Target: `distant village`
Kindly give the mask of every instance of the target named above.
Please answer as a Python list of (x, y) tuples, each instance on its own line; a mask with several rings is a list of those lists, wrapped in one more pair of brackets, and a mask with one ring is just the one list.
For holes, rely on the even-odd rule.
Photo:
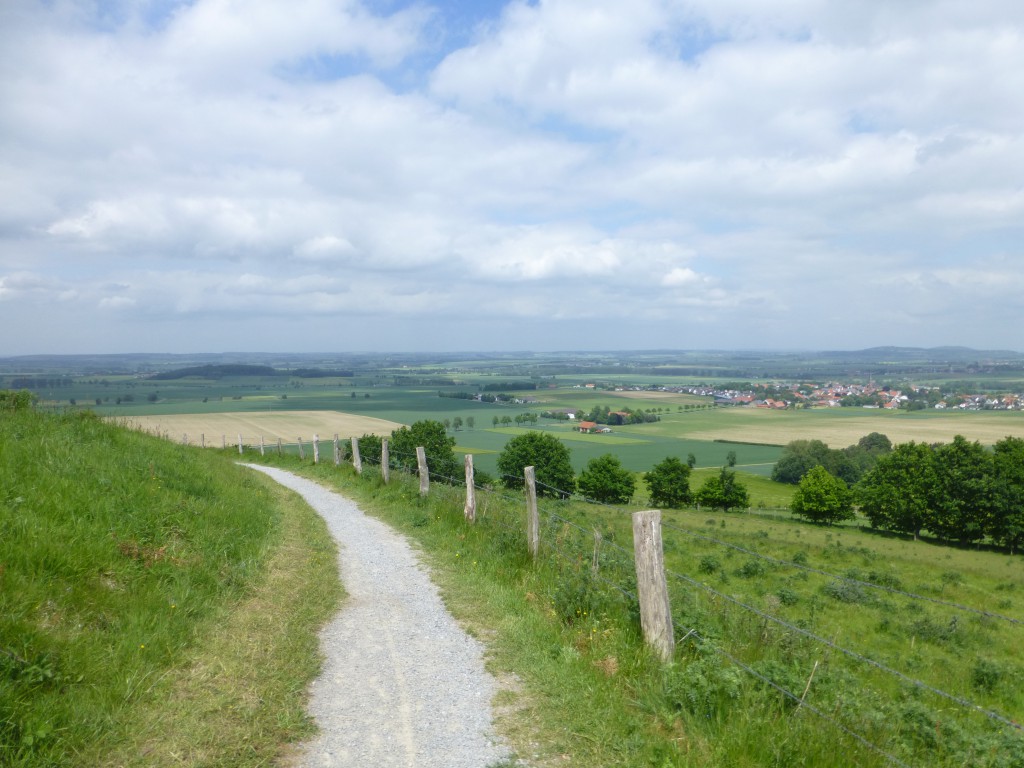
[[(711, 397), (716, 405), (774, 409), (848, 407), (915, 410), (933, 409), (986, 410), (1024, 410), (1024, 394), (1005, 394), (999, 395), (943, 392), (940, 387), (909, 387), (904, 390), (870, 384), (865, 385), (855, 384), (830, 383), (823, 386), (805, 384), (773, 385), (760, 385), (753, 389), (740, 390), (707, 386), (664, 386), (606, 387), (612, 391), (655, 391)], [(578, 385), (584, 388), (596, 388), (598, 385)]]
[(708, 386), (648, 387), (614, 387), (615, 392), (627, 390), (673, 392), (714, 398), (716, 406), (739, 406), (749, 408), (779, 409), (798, 408), (859, 408), (913, 411), (955, 409), (963, 411), (1019, 411), (1024, 409), (1024, 394), (958, 394), (942, 391), (940, 387), (912, 387), (898, 389), (870, 384), (847, 384), (831, 383), (821, 386), (804, 384), (768, 385), (746, 390), (724, 389)]

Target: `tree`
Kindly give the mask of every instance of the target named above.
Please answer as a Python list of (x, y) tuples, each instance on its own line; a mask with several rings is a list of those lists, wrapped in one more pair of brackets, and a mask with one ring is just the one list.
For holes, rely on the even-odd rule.
[(589, 461), (586, 467), (581, 473), (577, 482), (580, 492), (589, 499), (600, 502), (612, 504), (624, 504), (629, 502), (635, 491), (636, 480), (632, 472), (622, 467), (620, 460), (611, 454), (605, 454)]
[(538, 494), (565, 498), (575, 490), (575, 480), (568, 447), (554, 436), (536, 431), (530, 431), (510, 439), (497, 459), (497, 466), (502, 475), (502, 483), (508, 488), (522, 488), (525, 483), (523, 472), (526, 466), (534, 466)]
[(466, 419), (466, 425), (468, 429), (472, 430), (475, 426), (475, 418), (472, 416), (468, 416)]
[(996, 541), (1010, 549), (1011, 554), (1020, 547), (1024, 539), (1024, 439), (1015, 437), (1007, 437), (994, 444), (993, 460), (993, 515), (989, 532)]
[(814, 466), (824, 466), (832, 475), (842, 478), (849, 484), (857, 481), (861, 474), (856, 465), (844, 450), (831, 449), (821, 440), (794, 440), (786, 445), (772, 472), (772, 479), (778, 482), (797, 484), (804, 475)]
[(455, 416), (452, 422), (453, 427), (455, 431), (459, 431), (463, 425), (463, 420), (461, 416)]
[(917, 540), (922, 529), (929, 525), (929, 499), (936, 482), (933, 451), (928, 444), (911, 442), (897, 445), (891, 453), (881, 457), (875, 467), (865, 475), (854, 488), (855, 497), (874, 528), (912, 534)]
[(692, 470), (695, 466), (697, 461), (695, 454), (691, 452), (687, 456), (687, 462), (688, 467)]
[(730, 450), (727, 454), (726, 459), (726, 463), (728, 467), (735, 467), (737, 460), (737, 456), (735, 450)]
[(749, 496), (746, 489), (736, 478), (736, 472), (723, 467), (717, 476), (709, 477), (695, 493), (694, 498), (699, 505), (715, 508), (720, 508), (726, 512), (733, 508), (745, 508), (749, 506)]
[(931, 489), (930, 502), (932, 518), (927, 527), (934, 533), (944, 538), (957, 540), (963, 543), (982, 539), (990, 527), (993, 508), (992, 477), (992, 455), (978, 442), (970, 442), (961, 435), (956, 435), (951, 443), (939, 445), (933, 449), (937, 482)]
[(857, 444), (862, 449), (878, 454), (886, 454), (891, 452), (893, 448), (891, 441), (886, 435), (878, 432), (872, 432), (860, 439)]
[(677, 458), (670, 456), (654, 466), (645, 476), (645, 481), (648, 487), (651, 504), (656, 507), (673, 508), (680, 508), (690, 504), (692, 497), (690, 486), (691, 467)]
[(492, 424), (493, 428), (498, 426), (500, 422), (500, 418), (496, 415), (492, 417)]
[(416, 448), (423, 447), (426, 455), (427, 465), (431, 478), (444, 482), (461, 479), (463, 475), (461, 463), (456, 458), (454, 453), (455, 437), (448, 437), (444, 423), (432, 420), (423, 420), (414, 423), (411, 427), (403, 427), (392, 432), (389, 448), (395, 466), (414, 473), (418, 471)]
[(791, 510), (794, 515), (804, 518), (812, 522), (830, 525), (840, 521), (853, 518), (853, 495), (845, 481), (832, 475), (823, 466), (815, 466), (801, 480), (793, 496)]

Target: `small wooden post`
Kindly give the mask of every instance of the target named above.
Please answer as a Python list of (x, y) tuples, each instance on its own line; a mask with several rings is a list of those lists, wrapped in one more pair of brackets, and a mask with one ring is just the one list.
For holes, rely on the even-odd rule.
[(279, 456), (283, 454), (283, 451), (282, 440), (279, 436), (277, 439), (277, 452)]
[(467, 521), (471, 523), (475, 522), (476, 516), (476, 503), (474, 474), (473, 455), (467, 453), (465, 456), (465, 468), (466, 500), (464, 510), (464, 515)]
[(426, 496), (429, 491), (429, 471), (426, 459), (424, 447), (418, 445), (416, 452), (419, 474), (419, 490), (421, 496)]
[(182, 445), (187, 446), (188, 446), (189, 443), (188, 434), (184, 432), (182, 440)]
[(201, 447), (205, 449), (205, 433), (201, 433)]
[(314, 433), (313, 438), (313, 464), (319, 464), (319, 438), (318, 434)]
[(539, 520), (535, 474), (535, 469), (532, 465), (524, 468), (524, 474), (527, 498), (527, 534), (528, 546), (530, 554), (536, 560), (539, 554)]
[(339, 437), (338, 433), (335, 433), (333, 437), (333, 458), (335, 466), (340, 466), (340, 462), (341, 458), (340, 456)]
[(381, 467), (382, 479), (385, 484), (389, 483), (390, 475), (390, 468), (389, 445), (387, 438), (382, 438), (381, 445)]
[(226, 435), (222, 434), (222, 449), (226, 449)]
[(361, 457), (359, 449), (359, 439), (355, 437), (351, 437), (352, 457), (352, 462), (357, 474), (362, 474), (362, 466)]
[(260, 454), (261, 456), (265, 456), (265, 444), (264, 437), (261, 433), (260, 438)]
[(635, 511), (632, 518), (636, 570), (642, 629), (646, 642), (656, 650), (662, 660), (668, 662), (673, 658), (675, 642), (665, 571), (661, 527), (661, 514), (659, 510)]
[(243, 454), (243, 442), (241, 434), (238, 434), (238, 450), (240, 455)]
[(305, 454), (304, 445), (301, 437), (297, 437), (298, 445), (298, 449), (300, 461), (305, 459)]
[(594, 548), (592, 564), (592, 575), (597, 576), (599, 572), (599, 558), (602, 541), (602, 537), (601, 532), (595, 529), (594, 532)]

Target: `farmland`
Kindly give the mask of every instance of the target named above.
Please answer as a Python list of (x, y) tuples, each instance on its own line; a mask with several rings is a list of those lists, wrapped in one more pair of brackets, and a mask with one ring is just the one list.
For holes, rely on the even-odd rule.
[[(0, 361), (0, 384), (33, 379), (42, 402), (57, 408), (90, 409), (181, 441), (184, 435), (220, 445), (220, 438), (293, 442), (300, 438), (381, 434), (422, 419), (461, 420), (464, 428), (452, 431), (460, 452), (476, 454), (479, 468), (493, 472), (497, 455), (509, 438), (525, 427), (500, 423), (506, 417), (572, 408), (585, 412), (597, 406), (623, 411), (640, 409), (656, 415), (657, 422), (616, 426), (611, 434), (581, 435), (570, 422), (541, 419), (529, 427), (551, 432), (569, 445), (577, 472), (602, 453), (614, 453), (627, 468), (640, 473), (667, 456), (695, 456), (697, 468), (719, 467), (734, 453), (739, 470), (751, 476), (768, 476), (784, 445), (795, 439), (819, 439), (835, 449), (851, 445), (870, 432), (881, 432), (894, 441), (948, 442), (958, 433), (989, 446), (1007, 435), (1024, 435), (1024, 411), (897, 411), (857, 408), (807, 408), (776, 410), (748, 407), (712, 407), (712, 398), (667, 389), (733, 377), (784, 374), (796, 379), (845, 373), (851, 381), (890, 375), (894, 386), (913, 386), (914, 376), (923, 381), (961, 381), (973, 391), (995, 391), (1020, 384), (1020, 359), (980, 364), (986, 355), (959, 350), (941, 352), (951, 357), (940, 362), (918, 351), (881, 350), (875, 358), (868, 354), (802, 356), (711, 353), (668, 353), (476, 356), (378, 355), (232, 357), (232, 364), (247, 359), (265, 366), (253, 375), (163, 377), (170, 368), (211, 362), (211, 358), (127, 357), (73, 360)], [(503, 391), (523, 402), (482, 402), (452, 396), (482, 391)], [(326, 367), (321, 376), (297, 375), (318, 366)]]
[(198, 442), (203, 434), (210, 445), (219, 444), (222, 436), (232, 442), (241, 434), (244, 441), (250, 444), (262, 436), (267, 440), (293, 442), (299, 437), (307, 438), (316, 433), (328, 438), (333, 435), (356, 436), (367, 434), (387, 435), (402, 425), (395, 422), (363, 415), (326, 411), (276, 411), (226, 412), (202, 414), (170, 414), (147, 416), (142, 415), (124, 419), (127, 425), (154, 434), (180, 439), (189, 434), (191, 442)]

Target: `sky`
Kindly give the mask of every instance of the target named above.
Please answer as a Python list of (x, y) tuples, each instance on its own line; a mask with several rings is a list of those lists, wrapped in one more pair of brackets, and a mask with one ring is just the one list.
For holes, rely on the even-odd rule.
[(120, 352), (732, 349), (857, 349), (885, 345), (1024, 350), (1024, 5), (1018, 0), (583, 0), (406, 2), (397, 0), (5, 0), (0, 3), (0, 325), (0, 355)]

